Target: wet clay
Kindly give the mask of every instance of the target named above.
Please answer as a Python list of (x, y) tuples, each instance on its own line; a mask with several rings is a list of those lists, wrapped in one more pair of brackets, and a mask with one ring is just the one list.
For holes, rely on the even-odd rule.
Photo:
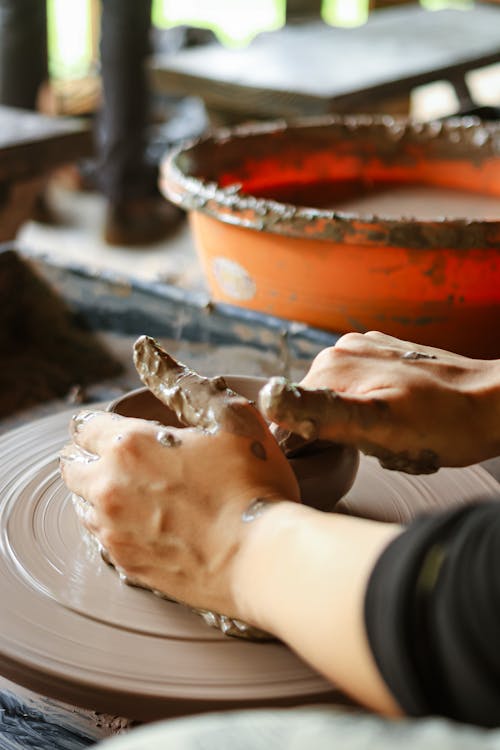
[(424, 474), (432, 474), (438, 471), (440, 467), (439, 457), (434, 451), (426, 449), (421, 450), (416, 456), (411, 456), (407, 451), (399, 452), (383, 451), (378, 447), (374, 447), (368, 444), (361, 447), (364, 453), (377, 457), (382, 467), (390, 470), (403, 472), (409, 474), (419, 475)]
[[(498, 124), (473, 118), (456, 118), (441, 122), (419, 123), (403, 118), (375, 115), (330, 115), (292, 124), (282, 122), (245, 125), (214, 133), (189, 146), (172, 152), (165, 164), (161, 183), (167, 195), (186, 210), (198, 211), (233, 224), (287, 236), (315, 238), (350, 244), (370, 244), (415, 248), (459, 248), (497, 247), (500, 215), (494, 203), (499, 191), (497, 161), (500, 157), (500, 128)], [(317, 183), (338, 181), (345, 186), (358, 184), (360, 172), (375, 184), (401, 179), (413, 189), (422, 182), (432, 190), (433, 175), (439, 174), (440, 190), (462, 193), (461, 206), (449, 214), (438, 209), (430, 218), (440, 217), (422, 230), (420, 222), (427, 220), (412, 209), (413, 199), (409, 199), (403, 214), (386, 213), (385, 206), (379, 211), (366, 207), (359, 213), (336, 204), (342, 192), (338, 190), (334, 203), (314, 200), (318, 195)], [(469, 184), (473, 190), (486, 186), (489, 198), (475, 210), (476, 197), (467, 191)], [(466, 195), (470, 195), (471, 211), (462, 212), (467, 202)], [(471, 175), (467, 181), (459, 173), (463, 168)], [(483, 174), (491, 170), (493, 177), (482, 182)], [(313, 194), (313, 201), (305, 197), (310, 189)], [(489, 226), (487, 218), (497, 220)], [(455, 184), (455, 167), (459, 176)]]
[(249, 125), (216, 132), (169, 155), (163, 167), (162, 186), (167, 197), (191, 212), (190, 220), (212, 299), (335, 332), (381, 330), (403, 340), (414, 341), (477, 358), (498, 358), (498, 339), (490, 335), (491, 321), (498, 319), (500, 278), (498, 250), (500, 243), (500, 125), (469, 118), (419, 124), (399, 117), (354, 115), (320, 117), (293, 123), (279, 122)]
[(305, 441), (315, 440), (318, 436), (318, 423), (323, 420), (323, 408), (331, 412), (330, 402), (335, 401), (335, 394), (327, 389), (321, 390), (322, 398), (321, 407), (317, 397), (318, 391), (309, 391), (288, 382), (284, 377), (273, 377), (261, 390), (259, 396), (259, 406), (264, 415), (271, 421), (281, 423), (285, 422), (291, 433), (298, 435)]
[(266, 460), (267, 456), (264, 446), (258, 441), (254, 441), (251, 445), (250, 449), (253, 455), (258, 458), (262, 460)]
[[(86, 527), (86, 531), (96, 544), (99, 550), (100, 555), (104, 562), (115, 570), (123, 584), (148, 591), (158, 597), (175, 604), (181, 605), (202, 618), (206, 624), (219, 630), (225, 635), (253, 641), (274, 641), (275, 637), (260, 629), (252, 626), (240, 620), (207, 610), (194, 608), (169, 596), (164, 592), (147, 586), (140, 581), (126, 573), (124, 569), (114, 563), (106, 549), (98, 538), (94, 536), (88, 525), (88, 519), (91, 508), (88, 502), (78, 495), (72, 494), (72, 500), (76, 513), (80, 520)], [(242, 517), (243, 521), (251, 519)]]
[[(314, 440), (318, 436), (320, 425), (328, 421), (347, 424), (352, 417), (354, 407), (343, 397), (327, 389), (309, 390), (288, 382), (285, 378), (277, 377), (271, 379), (261, 391), (259, 397), (259, 405), (265, 416), (273, 421), (284, 422), (292, 433), (297, 433), (306, 441)], [(432, 474), (440, 468), (439, 456), (432, 450), (422, 450), (416, 455), (411, 455), (407, 452), (392, 452), (367, 442), (358, 446), (365, 454), (376, 456), (384, 468), (412, 474)], [(363, 419), (363, 426), (369, 426), (372, 419), (378, 418), (375, 411), (373, 418), (369, 417), (367, 411), (358, 413), (359, 419)], [(373, 402), (380, 409), (386, 406), (378, 400)], [(420, 358), (412, 356), (411, 360)], [(411, 355), (418, 354), (410, 351)]]
[[(249, 401), (229, 388), (223, 377), (207, 378), (200, 375), (178, 362), (159, 346), (153, 338), (146, 336), (141, 336), (134, 345), (134, 363), (140, 377), (147, 387), (157, 398), (174, 411), (178, 420), (185, 426), (202, 428), (209, 432), (216, 432), (222, 427), (239, 435), (264, 437), (264, 427), (254, 408)], [(268, 633), (252, 626), (221, 614), (204, 610), (195, 610), (209, 625), (221, 629), (224, 634), (254, 640), (268, 640), (272, 638)], [(254, 440), (250, 447), (252, 454), (260, 460), (267, 461), (267, 454), (263, 444), (258, 440)], [(170, 447), (175, 445), (169, 432), (161, 429), (159, 435), (164, 436), (159, 440)]]
[[(142, 591), (118, 584), (115, 572), (102, 563), (95, 545), (83, 535), (53, 458), (66, 442), (71, 410), (31, 423), (0, 438), (0, 594), (2, 625), (0, 632), (0, 673), (29, 688), (72, 704), (145, 721), (210, 710), (223, 710), (260, 705), (338, 702), (339, 693), (284, 646), (274, 642), (261, 645), (225, 637), (186, 609)], [(461, 506), (484, 499), (498, 500), (498, 482), (480, 466), (442, 470), (431, 476), (416, 477), (383, 471), (375, 460), (362, 456), (356, 484), (340, 504), (344, 512), (385, 522), (408, 523), (417, 515)]]
[[(172, 414), (164, 410), (167, 405), (183, 425), (201, 426), (214, 432), (223, 425), (226, 430), (228, 407), (246, 405), (240, 416), (231, 408), (229, 412), (229, 425), (241, 435), (249, 431), (250, 402), (245, 396), (254, 398), (265, 381), (261, 379), (235, 379), (236, 384), (244, 391), (243, 397), (230, 388), (223, 377), (211, 379), (204, 378), (173, 359), (153, 339), (143, 336), (136, 343), (134, 350), (134, 361), (143, 381), (151, 385), (154, 392), (141, 389), (114, 402), (110, 408), (122, 416), (146, 417), (172, 425)], [(325, 511), (332, 511), (338, 500), (352, 487), (359, 463), (359, 452), (353, 448), (326, 443), (304, 446), (304, 440), (296, 438), (294, 457), (289, 459), (299, 484), (302, 500), (312, 506)], [(272, 637), (266, 632), (219, 613), (195, 609), (208, 625), (220, 629), (224, 634), (251, 640), (268, 640)], [(257, 498), (242, 515), (242, 522), (256, 520), (269, 505), (261, 498)], [(261, 461), (267, 458), (265, 447), (259, 440), (253, 440), (250, 446), (251, 453)], [(124, 582), (136, 584), (123, 575), (123, 570), (120, 575)], [(264, 430), (260, 416), (257, 426), (260, 432)], [(250, 435), (255, 436), (255, 429), (250, 422)], [(160, 433), (169, 431), (165, 427)]]
[[(201, 376), (175, 360), (150, 337), (141, 336), (134, 345), (134, 363), (141, 379), (149, 389), (157, 398), (174, 411), (181, 424), (192, 427), (200, 427), (210, 432), (216, 432), (222, 425), (237, 434), (248, 435), (263, 435), (263, 430), (260, 420), (251, 418), (248, 408), (249, 402), (230, 389), (223, 377), (207, 378)], [(202, 610), (195, 610), (209, 626), (218, 628), (226, 635), (255, 640), (268, 640), (272, 638), (269, 634), (240, 621), (218, 613)], [(256, 439), (251, 445), (252, 454), (261, 460), (267, 460), (265, 447)]]
[[(255, 628), (240, 620), (207, 610), (193, 608), (180, 601), (173, 598), (158, 590), (150, 588), (139, 581), (131, 577), (113, 563), (106, 549), (95, 537), (94, 539), (98, 546), (103, 561), (117, 572), (120, 579), (125, 585), (150, 592), (159, 598), (171, 603), (185, 607), (195, 614), (201, 617), (205, 624), (218, 630), (225, 635), (257, 642), (275, 641), (275, 637), (265, 631)], [(246, 511), (242, 516), (242, 521), (248, 521), (258, 517), (264, 512), (265, 506), (261, 507), (252, 518), (245, 516)], [(73, 502), (78, 505), (83, 499), (73, 495)], [(260, 501), (263, 506), (270, 505), (265, 501)], [(256, 505), (257, 501), (249, 507), (248, 511)], [(83, 512), (79, 509), (78, 513)]]
[(176, 447), (182, 444), (181, 440), (175, 436), (168, 430), (164, 429), (160, 429), (157, 434), (157, 439), (160, 443), (166, 447)]
[[(359, 462), (359, 451), (353, 447), (325, 441), (306, 441), (299, 436), (286, 431), (281, 431), (271, 424), (271, 429), (285, 454), (297, 478), (303, 503), (324, 511), (331, 512), (336, 508), (337, 503), (351, 488), (355, 479)], [(165, 425), (179, 426), (179, 422), (172, 410), (167, 407), (146, 388), (141, 388), (124, 395), (111, 404), (109, 409), (121, 415), (152, 420)], [(230, 388), (251, 401), (257, 400), (260, 389), (267, 383), (264, 378), (241, 376), (226, 376)]]
[(120, 584), (115, 571), (102, 562), (97, 545), (82, 530), (57, 467), (55, 456), (66, 442), (71, 410), (40, 420), (34, 421), (0, 439), (0, 594), (2, 625), (0, 632), (0, 673), (35, 691), (72, 704), (145, 721), (203, 711), (274, 704), (293, 705), (309, 700), (318, 703), (333, 698), (331, 686), (284, 646), (275, 642), (261, 645), (223, 636), (222, 631), (209, 627), (188, 609), (138, 589)]
[(497, 196), (464, 190), (408, 183), (354, 179), (340, 179), (335, 181), (318, 181), (314, 183), (277, 185), (254, 190), (256, 196), (295, 205), (330, 210), (363, 217), (376, 215), (394, 219), (405, 217), (413, 217), (418, 220), (424, 220), (444, 218), (457, 219), (500, 220), (500, 204)]
[[(251, 437), (264, 436), (263, 423), (255, 411), (248, 408), (250, 402), (229, 388), (224, 378), (220, 376), (210, 379), (201, 376), (175, 360), (150, 337), (141, 336), (134, 346), (134, 361), (142, 381), (157, 398), (174, 411), (180, 422), (185, 425), (216, 431), (221, 426), (237, 434)], [(273, 424), (272, 430), (282, 450), (291, 461), (299, 483), (302, 500), (313, 507), (332, 512), (336, 503), (351, 487), (355, 478), (360, 456), (355, 448), (325, 441), (318, 443), (316, 426), (313, 420), (304, 418), (299, 429), (294, 430), (294, 434), (283, 433)], [(250, 450), (258, 459), (267, 460), (266, 450), (259, 440), (253, 440)], [(275, 419), (270, 413), (264, 412), (270, 421)], [(328, 391), (332, 399), (336, 396)]]
[(186, 426), (203, 428), (209, 432), (215, 432), (222, 428), (239, 435), (251, 437), (264, 437), (264, 431), (261, 420), (253, 409), (249, 409), (250, 402), (230, 389), (223, 377), (206, 378), (198, 374), (176, 360), (161, 348), (153, 338), (146, 336), (141, 336), (134, 345), (134, 363), (142, 381), (157, 398), (174, 411), (179, 421)]
[(260, 517), (272, 504), (270, 501), (260, 498), (256, 498), (248, 507), (242, 514), (242, 520), (246, 523), (253, 521)]
[(437, 359), (436, 355), (426, 353), (412, 350), (413, 351), (408, 351), (403, 354), (401, 358), (403, 359), (410, 360), (433, 359)]
[(485, 195), (463, 190), (430, 186), (408, 185), (396, 185), (375, 185), (363, 195), (339, 202), (331, 207), (336, 210), (361, 216), (376, 215), (396, 219), (403, 217), (414, 217), (418, 220), (446, 219), (489, 220), (500, 220), (500, 203), (497, 196)]

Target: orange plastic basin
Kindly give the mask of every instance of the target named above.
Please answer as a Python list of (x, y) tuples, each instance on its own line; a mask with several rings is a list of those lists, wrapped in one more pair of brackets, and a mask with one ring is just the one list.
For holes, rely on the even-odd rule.
[(418, 124), (386, 117), (326, 117), (286, 126), (282, 123), (263, 124), (222, 131), (174, 153), (164, 163), (161, 186), (168, 198), (188, 210), (198, 250), (213, 299), (238, 305), (340, 333), (376, 329), (412, 341), (434, 345), (477, 357), (500, 357), (500, 125), (467, 118), (440, 123)]

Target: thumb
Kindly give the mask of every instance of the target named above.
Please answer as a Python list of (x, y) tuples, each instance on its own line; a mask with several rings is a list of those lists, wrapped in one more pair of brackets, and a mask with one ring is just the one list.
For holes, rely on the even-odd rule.
[(364, 397), (338, 393), (327, 388), (309, 389), (290, 383), (284, 377), (273, 377), (259, 392), (259, 408), (266, 419), (276, 423), (281, 427), (300, 436), (307, 441), (319, 439), (353, 444), (369, 437), (370, 427), (377, 421), (378, 411), (372, 399)]

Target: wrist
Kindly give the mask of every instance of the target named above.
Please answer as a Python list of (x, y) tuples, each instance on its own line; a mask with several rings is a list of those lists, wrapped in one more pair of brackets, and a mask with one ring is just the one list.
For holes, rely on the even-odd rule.
[[(323, 583), (324, 572), (329, 571), (332, 594), (347, 583), (348, 590), (350, 575), (355, 575), (361, 580), (367, 580), (378, 556), (387, 543), (402, 530), (397, 524), (385, 524), (333, 513), (325, 513), (284, 498), (270, 505), (250, 523), (242, 522), (246, 528), (233, 566), (232, 591), (239, 617), (286, 640), (286, 630), (296, 608), (304, 605), (307, 598), (313, 595), (317, 583)], [(358, 541), (364, 549), (362, 555), (352, 555), (353, 539)]]
[(272, 632), (277, 635), (271, 604), (274, 597), (273, 590), (279, 583), (279, 563), (288, 553), (289, 541), (300, 518), (311, 509), (285, 498), (277, 498), (271, 502), (267, 502), (259, 507), (259, 503), (253, 503), (242, 513), (241, 522), (243, 527), (239, 549), (233, 566), (232, 583), (232, 594), (238, 617), (263, 629), (273, 628)]

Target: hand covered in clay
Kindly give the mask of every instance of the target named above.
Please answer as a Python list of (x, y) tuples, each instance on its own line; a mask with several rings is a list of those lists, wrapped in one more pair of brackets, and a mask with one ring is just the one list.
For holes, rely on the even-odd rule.
[(166, 427), (151, 421), (121, 417), (103, 412), (83, 412), (72, 420), (72, 443), (63, 450), (61, 458), (62, 476), (69, 489), (86, 500), (83, 523), (101, 542), (114, 565), (130, 579), (192, 606), (238, 617), (233, 598), (232, 573), (245, 533), (252, 524), (244, 521), (263, 507), (262, 501), (299, 500), (298, 487), (292, 471), (258, 411), (245, 399), (234, 395), (221, 413), (218, 429), (210, 430)]
[(352, 333), (341, 337), (335, 346), (319, 353), (299, 387), (289, 384), (282, 378), (274, 378), (261, 390), (260, 407), (265, 416), (283, 428), (310, 440), (318, 438), (353, 445), (368, 454), (377, 456), (384, 467), (411, 473), (432, 473), (442, 466), (463, 466), (500, 454), (500, 362), (471, 359), (442, 350), (406, 342), (378, 332)]

